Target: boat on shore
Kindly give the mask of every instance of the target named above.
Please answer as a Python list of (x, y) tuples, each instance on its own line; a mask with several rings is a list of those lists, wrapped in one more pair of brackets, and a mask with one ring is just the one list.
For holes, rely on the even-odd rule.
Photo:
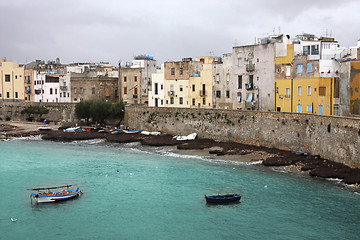
[(212, 204), (219, 204), (234, 203), (239, 202), (241, 198), (241, 196), (237, 194), (229, 194), (225, 195), (217, 195), (209, 196), (205, 195), (206, 202)]
[(142, 129), (135, 129), (133, 130), (123, 130), (124, 133), (131, 134), (139, 133), (141, 130)]
[(37, 127), (39, 131), (51, 131), (53, 128), (49, 126), (39, 126)]
[[(38, 192), (30, 194), (32, 200), (34, 199), (36, 203), (44, 203), (62, 201), (68, 200), (77, 197), (82, 193), (80, 189), (79, 188), (75, 188), (71, 189), (69, 188), (73, 185), (65, 185), (67, 186), (63, 186), (44, 188), (37, 188), (31, 189)], [(53, 189), (57, 189), (57, 191), (52, 191)]]

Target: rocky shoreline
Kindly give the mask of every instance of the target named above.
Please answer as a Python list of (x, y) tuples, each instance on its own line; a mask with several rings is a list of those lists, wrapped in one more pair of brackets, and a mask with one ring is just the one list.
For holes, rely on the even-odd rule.
[(69, 133), (61, 131), (39, 131), (35, 129), (26, 129), (8, 124), (1, 123), (0, 126), (0, 138), (22, 137), (36, 135), (42, 135), (42, 139), (53, 141), (68, 141), (98, 139), (105, 139), (110, 142), (122, 143), (139, 142), (143, 145), (150, 146), (176, 146), (178, 150), (184, 151), (193, 150), (201, 150), (211, 155), (215, 155), (219, 157), (224, 156), (231, 156), (233, 161), (242, 161), (245, 156), (251, 156), (245, 161), (261, 161), (264, 166), (285, 167), (286, 170), (290, 169), (301, 172), (307, 173), (313, 177), (341, 179), (344, 184), (360, 184), (360, 168), (352, 168), (344, 164), (320, 158), (319, 156), (312, 156), (302, 152), (294, 152), (281, 150), (270, 148), (253, 146), (234, 142), (216, 142), (210, 139), (196, 139), (192, 141), (178, 141), (174, 139), (172, 135), (154, 136), (143, 135), (139, 133), (135, 134), (115, 134), (95, 132), (77, 132)]

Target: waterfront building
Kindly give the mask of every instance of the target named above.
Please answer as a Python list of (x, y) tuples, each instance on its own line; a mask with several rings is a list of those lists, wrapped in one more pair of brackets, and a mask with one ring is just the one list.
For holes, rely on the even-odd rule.
[(17, 63), (3, 59), (0, 59), (0, 101), (5, 101), (9, 102), (11, 101), (15, 102), (20, 102), (25, 100), (24, 74), (24, 67), (20, 66)]
[(24, 98), (25, 102), (31, 102), (35, 100), (33, 98), (34, 94), (34, 81), (33, 79), (34, 75), (34, 71), (33, 69), (29, 69), (25, 68), (24, 71)]
[(203, 57), (197, 57), (195, 61), (202, 63), (202, 67), (199, 74), (194, 75), (189, 77), (189, 89), (190, 89), (189, 93), (190, 107), (203, 108), (213, 108), (213, 84), (214, 68), (215, 64), (221, 62), (221, 58), (217, 57), (209, 56)]
[(224, 53), (221, 64), (215, 64), (214, 86), (214, 107), (228, 109), (253, 110), (274, 111), (274, 82), (275, 78), (274, 73), (274, 50), (274, 42), (278, 40), (274, 38), (266, 38), (253, 45), (241, 46), (234, 46), (231, 53), (225, 55)]
[(341, 68), (341, 73), (340, 80), (341, 78), (339, 89), (340, 87), (339, 111), (339, 115), (344, 116), (349, 116), (360, 115), (360, 91), (359, 93), (360, 85), (360, 60), (345, 60), (340, 62)]
[(190, 77), (199, 77), (202, 67), (203, 63), (199, 61), (193, 61), (192, 58), (183, 58), (182, 61), (169, 61), (164, 63), (164, 88), (165, 98), (164, 96), (165, 103), (165, 107), (175, 107), (188, 108), (194, 103), (190, 99), (190, 91), (193, 91), (193, 89), (190, 90)]
[(119, 93), (119, 99), (123, 100), (125, 104), (144, 104), (148, 105), (149, 103), (148, 97), (151, 90), (152, 84), (152, 74), (157, 72), (156, 60), (152, 56), (148, 55), (137, 55), (131, 63), (127, 63), (123, 66), (119, 65), (119, 81), (118, 85)]
[(310, 113), (324, 115), (339, 115), (340, 91), (340, 70), (339, 59), (345, 57), (350, 52), (345, 48), (340, 48), (336, 40), (333, 38), (326, 37), (318, 38), (311, 34), (304, 34), (296, 36), (293, 40), (288, 37), (289, 41), (276, 43), (275, 70), (275, 105), (276, 111), (287, 112)]
[(69, 87), (72, 90), (68, 92), (64, 91), (62, 97), (65, 98), (70, 98), (72, 102), (79, 102), (83, 100), (104, 100), (112, 102), (117, 102), (119, 97), (118, 92), (118, 69), (112, 70), (109, 68), (105, 68), (101, 66), (86, 68), (82, 66), (74, 67), (76, 66), (70, 66), (70, 68), (67, 68), (67, 72), (60, 86), (63, 90), (67, 90), (69, 85)]
[(164, 96), (165, 98), (164, 87), (164, 64), (162, 64), (160, 69), (157, 69), (156, 73), (152, 73), (152, 85), (151, 90), (149, 90), (148, 102), (150, 107), (164, 107), (165, 105)]
[(29, 63), (24, 66), (27, 71), (27, 81), (30, 81), (30, 84), (26, 83), (28, 88), (29, 85), (33, 86), (32, 90), (30, 86), (30, 92), (28, 98), (30, 101), (37, 102), (59, 102), (60, 90), (59, 84), (59, 80), (65, 73), (65, 66), (60, 63), (60, 59), (58, 57), (55, 61), (48, 61), (46, 64), (44, 61), (38, 60)]

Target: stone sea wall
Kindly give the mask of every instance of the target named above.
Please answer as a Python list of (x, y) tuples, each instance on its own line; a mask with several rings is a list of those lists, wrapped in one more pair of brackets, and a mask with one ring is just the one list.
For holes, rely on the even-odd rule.
[[(28, 115), (21, 114), (21, 111), (27, 107), (32, 106), (39, 106), (37, 105), (45, 106), (49, 111), (49, 113), (42, 115), (42, 118), (48, 120), (55, 122), (71, 122), (75, 121), (74, 113), (75, 111), (75, 103), (41, 103), (19, 102), (2, 102), (0, 105), (0, 118), (3, 120), (9, 119), (14, 120), (20, 120), (25, 121)], [(36, 118), (40, 118), (38, 116), (32, 115)]]
[(300, 151), (304, 151), (314, 155), (319, 155), (323, 158), (347, 164), (354, 167), (360, 167), (360, 119), (329, 116), (323, 116), (308, 114), (269, 112), (245, 111), (210, 109), (194, 109), (184, 108), (180, 109), (168, 108), (155, 108), (136, 106), (128, 106), (126, 110), (125, 123), (128, 127), (146, 129), (152, 131), (160, 131), (171, 134), (178, 135), (186, 135), (195, 131), (200, 138), (209, 138), (221, 141), (231, 141), (254, 145), (287, 150)]

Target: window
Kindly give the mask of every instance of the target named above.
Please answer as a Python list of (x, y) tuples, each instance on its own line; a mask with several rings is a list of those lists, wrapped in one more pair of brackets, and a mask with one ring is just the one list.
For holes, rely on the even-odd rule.
[(137, 95), (138, 93), (138, 89), (136, 88), (134, 88), (134, 94)]
[(170, 91), (172, 91), (173, 93), (174, 89), (174, 85), (170, 85)]
[(195, 106), (195, 98), (192, 98), (192, 105)]
[(80, 93), (81, 95), (84, 91), (84, 90), (81, 86), (80, 88)]
[(181, 84), (180, 86), (179, 89), (180, 87), (180, 92), (184, 91), (183, 90), (183, 86)]
[(55, 88), (55, 95), (57, 95), (57, 88)]
[(229, 82), (230, 80), (230, 75), (228, 73), (226, 76), (226, 81)]
[(137, 76), (134, 76), (134, 82), (137, 82)]
[(253, 84), (253, 80), (254, 76), (253, 75), (249, 75), (249, 82), (252, 86)]
[(218, 85), (220, 81), (220, 77), (218, 73), (216, 76), (216, 82)]
[(18, 98), (18, 92), (15, 92), (15, 98)]
[(17, 75), (15, 75), (15, 79), (17, 79)]
[(311, 48), (311, 55), (319, 55), (319, 45), (312, 45)]
[(311, 113), (312, 111), (312, 105), (307, 105), (307, 112)]
[(92, 94), (95, 94), (95, 88), (92, 88)]
[(155, 93), (153, 94), (158, 95), (158, 83), (156, 83), (154, 84), (155, 92), (154, 90)]
[(230, 91), (228, 89), (226, 92), (226, 98), (230, 98)]
[(183, 104), (183, 97), (179, 97), (179, 104)]
[(60, 99), (62, 97), (62, 93), (60, 91)]
[(193, 84), (192, 87), (192, 91), (195, 92), (195, 84)]
[(238, 89), (242, 89), (242, 75), (239, 75), (238, 78)]
[(298, 96), (301, 96), (302, 88), (301, 86), (298, 86)]
[(128, 94), (127, 93), (127, 87), (124, 87), (124, 95)]
[(290, 88), (286, 88), (285, 95), (285, 97), (288, 97), (289, 99), (290, 95)]
[(183, 75), (183, 68), (181, 66), (180, 71), (180, 75)]
[(326, 87), (319, 87), (319, 96), (326, 96)]
[(127, 78), (128, 77), (124, 76), (124, 82), (127, 82)]
[(160, 87), (161, 90), (163, 90), (163, 84), (161, 84)]
[(171, 75), (175, 75), (175, 68), (171, 68)]
[(206, 105), (206, 98), (203, 98), (203, 105)]
[(307, 89), (307, 95), (310, 96), (311, 96), (311, 86), (308, 86)]
[(310, 46), (303, 46), (303, 54), (306, 55), (310, 55)]
[(53, 93), (53, 89), (51, 87), (50, 89), (50, 95), (54, 94)]
[(238, 58), (238, 66), (241, 67), (242, 65), (242, 59), (240, 58)]
[(10, 82), (10, 75), (9, 74), (5, 74), (5, 82)]
[(302, 73), (302, 64), (298, 64), (297, 67), (297, 73)]
[(291, 66), (286, 66), (286, 76), (291, 76)]
[(170, 100), (170, 104), (174, 104), (174, 97), (171, 97)]
[(307, 71), (308, 73), (312, 72), (312, 63), (308, 63), (307, 66)]
[(10, 98), (10, 92), (7, 92), (7, 98)]
[(237, 102), (240, 103), (241, 103), (242, 99), (242, 95), (241, 92), (238, 92), (237, 95)]
[(221, 98), (221, 91), (219, 90), (216, 91), (216, 96), (217, 98)]
[(74, 87), (73, 92), (76, 93), (77, 93), (77, 89), (78, 88)]

